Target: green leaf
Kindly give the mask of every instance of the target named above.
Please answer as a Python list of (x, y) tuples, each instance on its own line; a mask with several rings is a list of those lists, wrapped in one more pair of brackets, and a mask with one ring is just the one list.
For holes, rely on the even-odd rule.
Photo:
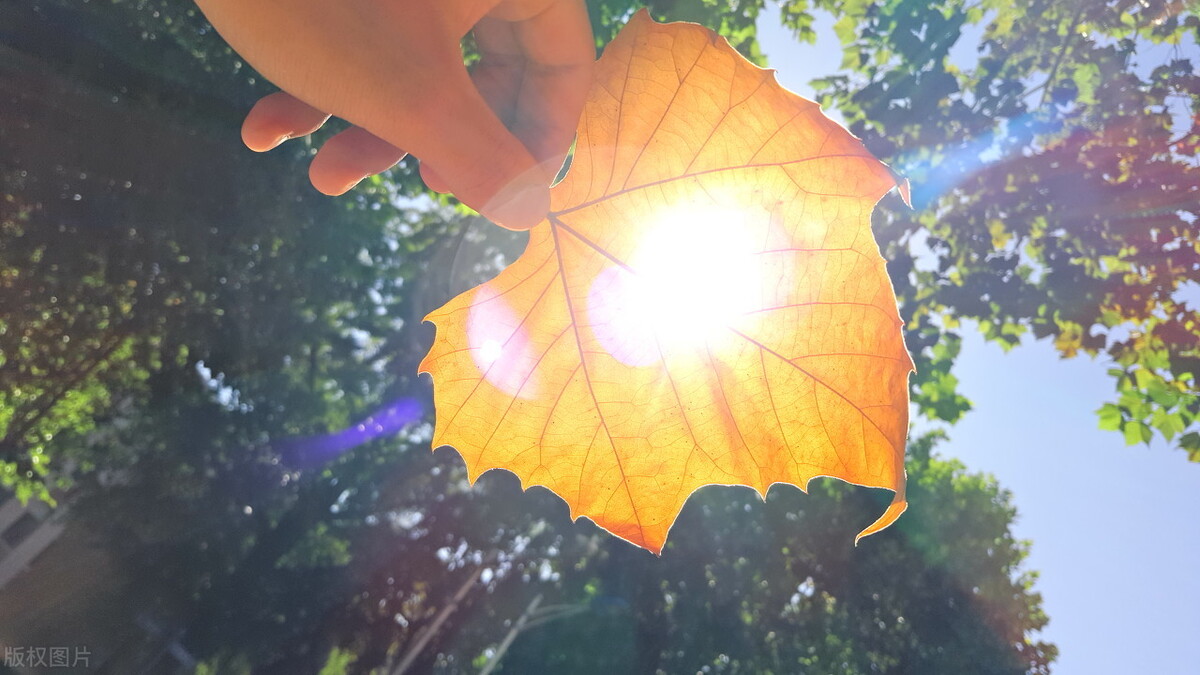
[(1123, 420), (1123, 416), (1119, 407), (1113, 404), (1106, 404), (1098, 410), (1099, 420), (1099, 428), (1108, 431), (1120, 431)]
[(1183, 432), (1186, 426), (1182, 415), (1178, 412), (1168, 412), (1162, 408), (1158, 408), (1154, 412), (1151, 418), (1153, 427), (1158, 429), (1165, 439), (1169, 441)]
[(1095, 63), (1089, 62), (1081, 65), (1075, 69), (1072, 75), (1072, 79), (1078, 91), (1076, 99), (1080, 104), (1091, 104), (1095, 102), (1095, 92), (1101, 81), (1100, 67)]
[(1181, 448), (1185, 450), (1188, 454), (1189, 461), (1196, 462), (1200, 462), (1200, 432), (1193, 431), (1185, 434), (1180, 438), (1179, 444)]
[(1124, 427), (1124, 437), (1127, 445), (1136, 445), (1140, 443), (1149, 443), (1152, 437), (1152, 432), (1150, 428), (1140, 421), (1135, 420), (1127, 421)]

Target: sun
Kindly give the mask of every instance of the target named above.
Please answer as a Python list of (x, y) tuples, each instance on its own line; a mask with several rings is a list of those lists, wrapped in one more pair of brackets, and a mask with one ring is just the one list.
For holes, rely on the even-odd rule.
[(607, 269), (598, 276), (589, 295), (589, 311), (593, 331), (609, 353), (628, 365), (649, 365), (663, 358), (663, 353), (682, 348), (699, 348), (727, 338), (733, 325), (742, 325), (760, 305), (764, 278), (762, 259), (762, 223), (752, 221), (752, 214), (742, 209), (721, 207), (675, 206), (657, 213), (626, 264)]

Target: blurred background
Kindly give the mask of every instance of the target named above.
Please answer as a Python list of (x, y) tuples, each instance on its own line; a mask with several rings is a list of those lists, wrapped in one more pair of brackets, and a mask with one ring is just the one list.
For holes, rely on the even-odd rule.
[[(704, 23), (800, 93), (814, 98), (913, 185), (913, 209), (885, 196), (873, 225), (899, 297), (914, 360), (909, 512), (892, 528), (853, 547), (853, 535), (883, 510), (891, 495), (819, 479), (808, 493), (775, 486), (764, 503), (747, 488), (706, 487), (689, 500), (660, 559), (570, 517), (561, 499), (497, 470), (468, 488), (461, 460), (451, 449), (430, 450), (431, 392), (414, 371), (433, 337), (423, 315), (493, 274), (521, 251), (523, 240), (424, 190), (411, 159), (340, 198), (323, 197), (307, 184), (307, 161), (332, 128), (260, 156), (243, 149), (237, 133), (246, 110), (272, 88), (226, 46), (190, 3), (159, 0), (0, 0), (0, 672), (199, 673), (1060, 673), (1189, 672), (1197, 658), (1200, 545), (1194, 498), (1200, 488), (1200, 324), (1194, 306), (1200, 299), (1200, 72), (1200, 16), (1182, 0), (847, 0), (664, 0), (647, 3), (657, 18)], [(629, 0), (589, 1), (599, 50), (642, 4)]]

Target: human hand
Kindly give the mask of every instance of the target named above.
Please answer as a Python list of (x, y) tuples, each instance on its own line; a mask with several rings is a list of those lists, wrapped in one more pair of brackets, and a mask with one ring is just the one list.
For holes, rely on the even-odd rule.
[[(246, 117), (242, 132), (244, 143), (256, 151), (266, 151), (291, 138), (311, 134), (333, 114), (355, 125), (327, 141), (310, 166), (310, 179), (317, 189), (329, 195), (343, 194), (364, 177), (386, 170), (410, 152), (421, 160), (421, 176), (434, 191), (449, 192), (494, 221), (514, 229), (525, 229), (541, 221), (549, 207), (549, 186), (569, 149), (590, 83), (594, 46), (584, 1), (580, 0), (195, 0), (211, 23), (241, 56), (284, 91), (262, 98)], [(482, 58), (470, 74), (463, 63), (459, 40), (472, 29)]]

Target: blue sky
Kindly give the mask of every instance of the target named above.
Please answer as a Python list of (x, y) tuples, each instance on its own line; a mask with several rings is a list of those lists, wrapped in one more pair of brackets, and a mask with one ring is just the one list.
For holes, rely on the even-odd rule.
[[(1051, 623), (1041, 636), (1059, 645), (1061, 655), (1053, 670), (1060, 675), (1098, 675), (1134, 673), (1192, 673), (1200, 659), (1200, 530), (1195, 517), (1200, 489), (1200, 466), (1160, 441), (1151, 446), (1126, 447), (1120, 433), (1099, 431), (1094, 411), (1113, 395), (1104, 360), (1061, 360), (1048, 342), (1028, 342), (1007, 354), (964, 325), (964, 347), (956, 369), (962, 393), (971, 399), (976, 409), (949, 430), (950, 440), (941, 446), (941, 455), (959, 458), (972, 470), (990, 473), (1013, 494), (1019, 515), (1014, 534), (1034, 543), (1025, 568), (1040, 572), (1038, 584)], [(782, 85), (811, 98), (808, 80), (834, 72), (840, 63), (840, 49), (828, 15), (817, 18), (818, 45), (800, 45), (780, 26), (777, 9), (771, 4), (759, 23), (759, 40)], [(954, 51), (969, 59), (969, 44)]]

